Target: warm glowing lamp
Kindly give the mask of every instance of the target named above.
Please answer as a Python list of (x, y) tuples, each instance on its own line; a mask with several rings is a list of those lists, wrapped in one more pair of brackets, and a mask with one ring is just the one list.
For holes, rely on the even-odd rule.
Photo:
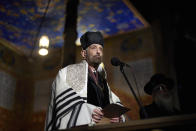
[(48, 50), (45, 48), (40, 48), (39, 50), (39, 54), (43, 56), (47, 55), (48, 54)]
[(49, 40), (48, 36), (45, 36), (45, 35), (41, 37), (39, 43), (39, 47), (43, 47), (48, 48), (49, 46)]
[(48, 54), (49, 40), (48, 36), (45, 36), (45, 35), (41, 37), (39, 42), (39, 46), (40, 50), (39, 48), (39, 54), (43, 56), (44, 56)]

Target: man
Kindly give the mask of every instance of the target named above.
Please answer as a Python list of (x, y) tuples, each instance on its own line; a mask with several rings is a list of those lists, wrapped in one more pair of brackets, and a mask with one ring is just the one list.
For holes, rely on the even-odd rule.
[[(166, 116), (175, 115), (179, 113), (179, 109), (175, 108), (174, 95), (172, 90), (174, 86), (174, 83), (172, 79), (165, 77), (165, 75), (159, 73), (154, 75), (153, 75), (148, 83), (145, 85), (144, 90), (147, 94), (152, 95), (153, 101), (153, 103), (144, 107), (145, 110), (147, 114), (148, 118)], [(140, 109), (140, 116), (141, 118), (145, 118), (144, 114)]]
[[(90, 125), (100, 122), (104, 115), (102, 111), (103, 108), (110, 103), (120, 104), (120, 100), (110, 89), (106, 80), (106, 74), (104, 69), (100, 65), (102, 61), (103, 55), (103, 49), (104, 43), (102, 34), (99, 32), (86, 32), (80, 39), (82, 45), (82, 49), (81, 53), (83, 60), (81, 63), (70, 65), (60, 70), (55, 80), (52, 85), (52, 90), (51, 99), (49, 107), (45, 126), (45, 130), (64, 129), (87, 124)], [(124, 121), (124, 117), (123, 116), (109, 119), (112, 123)]]

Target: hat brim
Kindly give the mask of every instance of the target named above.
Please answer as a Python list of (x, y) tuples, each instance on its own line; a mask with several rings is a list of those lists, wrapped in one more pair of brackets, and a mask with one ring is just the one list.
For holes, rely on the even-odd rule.
[(154, 82), (150, 81), (144, 86), (144, 90), (147, 94), (152, 95), (152, 92), (153, 90), (157, 85), (162, 83), (163, 84), (168, 85), (166, 86), (168, 90), (171, 90), (173, 88), (174, 84), (173, 80), (172, 80), (168, 78), (163, 81), (158, 81)]
[(148, 82), (144, 87), (144, 90), (148, 95), (152, 95), (152, 91), (154, 87), (153, 86), (151, 83), (152, 82)]

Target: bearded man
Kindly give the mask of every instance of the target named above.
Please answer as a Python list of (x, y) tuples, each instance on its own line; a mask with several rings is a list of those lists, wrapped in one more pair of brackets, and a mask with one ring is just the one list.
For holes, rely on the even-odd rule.
[[(165, 75), (159, 73), (154, 75), (153, 75), (148, 83), (144, 86), (144, 90), (148, 95), (152, 95), (153, 100), (152, 104), (145, 106), (144, 108), (147, 114), (148, 118), (159, 117), (163, 116), (167, 116), (176, 115), (180, 113), (180, 111), (175, 105), (174, 93), (172, 89), (174, 88), (174, 81), (171, 79), (166, 77)], [(142, 111), (140, 111), (140, 117), (141, 119), (145, 118), (145, 117)]]
[[(121, 105), (119, 98), (111, 91), (108, 85), (106, 78), (106, 73), (103, 67), (99, 65), (102, 63), (104, 42), (102, 34), (99, 32), (87, 32), (82, 35), (80, 39), (82, 47), (81, 55), (83, 58), (82, 62), (77, 64), (69, 65), (59, 71), (52, 85), (52, 89), (51, 100), (49, 105), (48, 112), (45, 125), (45, 129), (46, 131), (50, 130), (65, 129), (77, 126), (84, 125), (93, 125), (100, 122), (104, 116), (102, 110), (105, 106), (109, 104), (114, 103)], [(115, 123), (124, 122), (125, 120), (124, 116), (114, 118), (110, 118), (110, 123)]]

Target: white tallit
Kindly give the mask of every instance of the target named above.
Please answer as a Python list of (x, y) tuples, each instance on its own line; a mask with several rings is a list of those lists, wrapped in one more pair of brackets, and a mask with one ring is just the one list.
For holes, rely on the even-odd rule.
[[(77, 64), (70, 65), (60, 70), (57, 75), (52, 85), (51, 99), (50, 100), (47, 117), (46, 118), (45, 127), (45, 131), (48, 131), (58, 129), (63, 129), (70, 128), (75, 126), (84, 125), (88, 124), (88, 125), (92, 124), (92, 111), (97, 107), (91, 104), (87, 103), (87, 90), (88, 70), (88, 66), (87, 62), (83, 60), (81, 63)], [(110, 90), (109, 86), (108, 85), (110, 103), (120, 103), (120, 101), (118, 97)], [(104, 70), (101, 66), (99, 66), (98, 71), (99, 73), (105, 77), (106, 77), (106, 74)]]

